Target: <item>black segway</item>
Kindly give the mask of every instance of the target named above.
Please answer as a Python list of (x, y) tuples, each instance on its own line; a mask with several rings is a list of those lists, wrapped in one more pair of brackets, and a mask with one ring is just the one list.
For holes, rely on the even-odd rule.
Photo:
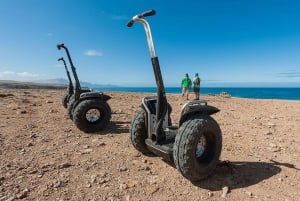
[(67, 74), (68, 82), (69, 80), (69, 85), (68, 85), (66, 94), (63, 96), (62, 101), (62, 106), (63, 104), (64, 108), (67, 108), (67, 105), (70, 98), (74, 93), (74, 87), (71, 79), (70, 74), (67, 67), (66, 63), (63, 57), (62, 57), (58, 59), (58, 61), (62, 61), (64, 64), (65, 69)]
[[(67, 79), (68, 77), (69, 84), (67, 88), (67, 93), (63, 96), (62, 101), (63, 106), (66, 108), (67, 108), (69, 101), (74, 95), (74, 88), (71, 77), (69, 72), (65, 61), (63, 57), (62, 57), (58, 59), (58, 61), (62, 61), (64, 64), (65, 69), (67, 74)], [(92, 91), (93, 90), (87, 87), (83, 87), (85, 88), (80, 87), (80, 93), (89, 92), (90, 92)], [(75, 77), (77, 77), (77, 74), (75, 69), (74, 68), (73, 75)]]
[(135, 16), (130, 20), (127, 26), (131, 27), (135, 22), (139, 22), (144, 26), (146, 34), (157, 87), (157, 96), (144, 97), (142, 100), (142, 109), (136, 115), (131, 123), (130, 132), (130, 138), (133, 145), (136, 149), (146, 155), (150, 155), (154, 154), (163, 158), (175, 164), (176, 168), (180, 171), (182, 175), (191, 181), (198, 181), (208, 176), (217, 166), (221, 152), (222, 146), (222, 137), (221, 130), (217, 122), (210, 115), (219, 112), (218, 108), (208, 105), (206, 101), (200, 100), (195, 100), (187, 102), (182, 109), (178, 127), (170, 126), (169, 113), (170, 108), (166, 96), (158, 58), (156, 55), (152, 38), (150, 27), (144, 17), (155, 15), (155, 11), (151, 10)]
[(81, 130), (85, 132), (94, 132), (102, 130), (107, 124), (111, 118), (111, 109), (107, 102), (111, 97), (100, 92), (94, 92), (87, 89), (82, 89), (77, 75), (75, 66), (74, 66), (69, 52), (67, 47), (63, 44), (58, 44), (57, 47), (59, 51), (61, 48), (65, 49), (68, 58), (70, 63), (71, 69), (73, 73), (75, 81), (75, 85), (74, 94), (70, 97), (67, 108), (69, 116), (74, 122), (77, 127)]

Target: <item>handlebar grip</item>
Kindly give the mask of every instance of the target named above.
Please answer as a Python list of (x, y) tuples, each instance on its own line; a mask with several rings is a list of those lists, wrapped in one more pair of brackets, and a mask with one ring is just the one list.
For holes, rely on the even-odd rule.
[(143, 18), (148, 16), (152, 16), (156, 14), (156, 11), (154, 10), (150, 10), (146, 11), (139, 15), (140, 18)]
[(141, 18), (147, 17), (148, 16), (152, 16), (156, 14), (156, 11), (154, 10), (150, 10), (146, 11), (140, 14), (133, 17), (127, 24), (128, 27), (132, 27), (134, 23), (134, 22)]
[(58, 50), (59, 50), (64, 47), (64, 44), (62, 42), (61, 44), (57, 44), (57, 46)]
[(132, 27), (134, 23), (134, 20), (130, 20), (127, 25), (128, 27)]
[(62, 61), (63, 59), (63, 57), (61, 57), (57, 59), (59, 60), (57, 61)]

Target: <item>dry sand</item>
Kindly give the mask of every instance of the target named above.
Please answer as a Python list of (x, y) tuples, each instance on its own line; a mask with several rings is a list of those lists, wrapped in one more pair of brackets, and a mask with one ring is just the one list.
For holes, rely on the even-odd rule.
[[(223, 135), (223, 147), (221, 157), (221, 161), (228, 161), (227, 166), (218, 166), (212, 176), (201, 182), (194, 184), (182, 177), (178, 171), (158, 157), (147, 157), (140, 154), (133, 148), (128, 136), (128, 131), (132, 118), (139, 109), (141, 98), (148, 94), (105, 92), (113, 98), (109, 102), (113, 112), (111, 122), (104, 131), (93, 134), (87, 134), (79, 130), (68, 117), (61, 103), (61, 99), (66, 90), (12, 89), (0, 89), (0, 201), (17, 200), (136, 200), (231, 200), (235, 201), (250, 200), (270, 200), (295, 201), (300, 199), (299, 185), (300, 173), (300, 101), (258, 100), (204, 96), (200, 98), (208, 100), (210, 105), (218, 107), (221, 111), (213, 116), (220, 125)], [(172, 119), (174, 124), (178, 123), (180, 108), (185, 101), (178, 95), (166, 95), (173, 108)]]

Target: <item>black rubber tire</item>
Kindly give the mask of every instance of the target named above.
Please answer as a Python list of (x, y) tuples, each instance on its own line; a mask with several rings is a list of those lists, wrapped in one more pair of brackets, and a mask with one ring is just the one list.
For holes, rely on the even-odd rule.
[(138, 111), (135, 116), (132, 122), (129, 130), (130, 136), (131, 141), (136, 150), (137, 150), (145, 155), (149, 156), (153, 156), (152, 152), (149, 151), (146, 145), (145, 141), (147, 137), (146, 117), (146, 112), (142, 109), (143, 110)]
[(69, 94), (65, 94), (62, 98), (62, 104), (64, 108), (68, 108), (67, 107), (69, 96)]
[[(183, 176), (193, 182), (199, 181), (209, 176), (216, 167), (221, 153), (222, 147), (222, 137), (221, 130), (218, 124), (212, 117), (208, 116), (194, 116), (184, 122), (179, 129), (175, 139), (173, 150), (174, 163), (176, 167), (181, 173)], [(204, 137), (206, 141), (204, 152), (197, 159), (196, 153), (196, 149), (199, 141), (201, 137)]]
[[(73, 115), (73, 121), (77, 128), (87, 133), (95, 132), (103, 130), (107, 125), (111, 118), (111, 109), (107, 102), (102, 101), (97, 99), (89, 99), (81, 101), (76, 107), (75, 107)], [(94, 122), (89, 121), (86, 117), (87, 112), (92, 109), (97, 109), (100, 113), (100, 118)]]
[(171, 116), (172, 108), (170, 104), (168, 102), (168, 126), (172, 126), (172, 121)]
[(74, 95), (70, 95), (72, 96), (70, 97), (68, 102), (67, 105), (67, 113), (71, 120), (73, 120), (73, 111), (75, 103), (75, 97)]

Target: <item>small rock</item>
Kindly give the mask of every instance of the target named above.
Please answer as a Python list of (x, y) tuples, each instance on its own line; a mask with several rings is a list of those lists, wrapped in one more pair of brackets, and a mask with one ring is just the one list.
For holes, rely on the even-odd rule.
[(34, 145), (32, 144), (31, 142), (27, 144), (27, 147), (30, 147)]
[(38, 173), (38, 170), (32, 170), (27, 173), (31, 174), (35, 174)]
[(61, 181), (56, 181), (53, 185), (54, 188), (59, 188), (61, 185), (62, 184)]
[(106, 183), (110, 181), (109, 178), (104, 178), (106, 179), (102, 179), (97, 183), (102, 184)]
[(29, 190), (28, 189), (24, 189), (21, 193), (17, 194), (17, 198), (20, 199), (26, 198), (28, 195)]
[(53, 101), (47, 100), (46, 103), (53, 103)]
[(141, 157), (141, 153), (137, 152), (136, 151), (133, 155), (133, 157)]
[(254, 196), (253, 195), (252, 192), (248, 191), (245, 191), (246, 194), (250, 197)]
[(98, 145), (100, 146), (105, 146), (106, 144), (107, 143), (103, 142)]
[(225, 198), (226, 198), (227, 195), (229, 191), (229, 187), (228, 186), (224, 186), (222, 189), (222, 196), (220, 197)]
[(73, 165), (69, 164), (71, 163), (65, 162), (67, 163), (63, 163), (58, 166), (59, 169), (62, 169), (67, 168)]
[(26, 110), (23, 110), (19, 111), (19, 114), (26, 114), (28, 112)]
[(209, 198), (213, 197), (214, 193), (213, 195), (213, 192), (208, 192), (208, 196)]
[(35, 134), (33, 134), (29, 137), (32, 138), (36, 138), (38, 136)]
[(129, 169), (127, 167), (123, 166), (121, 167), (119, 167), (119, 171), (127, 171)]
[(23, 147), (20, 151), (20, 154), (25, 154), (26, 152), (26, 151)]
[(81, 151), (81, 154), (88, 154), (94, 150), (90, 148), (89, 149), (85, 149)]
[(119, 186), (120, 190), (124, 190), (128, 188), (128, 185), (125, 183), (120, 184), (120, 188)]
[(90, 183), (95, 183), (96, 181), (97, 175), (92, 175), (90, 179)]
[(276, 126), (276, 125), (270, 122), (267, 123), (268, 128), (271, 128)]

